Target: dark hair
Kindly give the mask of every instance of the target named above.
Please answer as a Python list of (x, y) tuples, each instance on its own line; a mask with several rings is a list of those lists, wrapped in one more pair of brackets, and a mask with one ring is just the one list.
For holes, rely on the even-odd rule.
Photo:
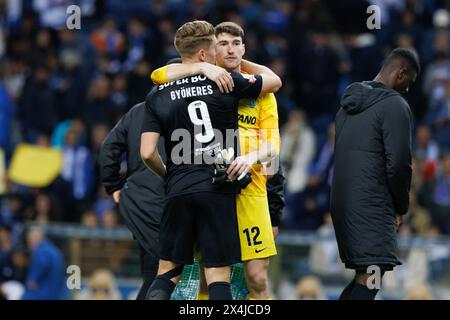
[(413, 49), (405, 48), (395, 48), (389, 55), (386, 59), (383, 65), (383, 68), (387, 67), (385, 66), (390, 66), (393, 62), (397, 60), (401, 60), (405, 61), (408, 65), (408, 67), (412, 69), (418, 74), (420, 73), (420, 65), (419, 58), (417, 54)]
[(222, 33), (227, 33), (235, 37), (241, 37), (242, 41), (244, 38), (244, 32), (242, 28), (242, 27), (235, 23), (233, 22), (227, 21), (219, 24), (215, 26), (215, 35), (217, 36)]

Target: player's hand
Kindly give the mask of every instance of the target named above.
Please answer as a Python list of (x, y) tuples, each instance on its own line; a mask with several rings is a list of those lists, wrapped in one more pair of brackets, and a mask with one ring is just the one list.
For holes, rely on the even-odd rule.
[(234, 84), (233, 80), (229, 72), (223, 68), (208, 63), (204, 63), (201, 68), (202, 73), (209, 79), (213, 81), (218, 85), (219, 89), (222, 93), (229, 93), (233, 91)]
[(115, 203), (118, 204), (119, 204), (120, 200), (121, 190), (116, 190), (118, 191), (113, 192), (112, 196)]
[(253, 162), (247, 157), (243, 156), (239, 156), (231, 163), (227, 170), (227, 174), (229, 178), (229, 179), (233, 180), (237, 179), (240, 180), (251, 170)]
[(400, 227), (402, 224), (402, 215), (398, 214), (396, 214), (396, 228), (397, 232), (399, 231)]

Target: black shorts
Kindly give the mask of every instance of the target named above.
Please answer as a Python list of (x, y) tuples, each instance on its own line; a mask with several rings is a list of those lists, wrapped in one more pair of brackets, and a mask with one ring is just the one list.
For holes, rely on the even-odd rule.
[(160, 225), (163, 213), (164, 199), (162, 194), (153, 194), (147, 189), (140, 188), (132, 183), (127, 183), (122, 190), (119, 205), (119, 211), (125, 223), (132, 233), (134, 237), (142, 248), (149, 254), (158, 259), (159, 235)]
[(194, 245), (197, 240), (205, 267), (219, 267), (231, 265), (241, 261), (241, 256), (236, 209), (236, 199), (235, 194), (214, 193), (208, 192), (201, 192), (184, 195), (179, 195), (167, 199), (161, 224), (160, 237), (160, 259), (168, 260), (178, 264), (193, 264)]

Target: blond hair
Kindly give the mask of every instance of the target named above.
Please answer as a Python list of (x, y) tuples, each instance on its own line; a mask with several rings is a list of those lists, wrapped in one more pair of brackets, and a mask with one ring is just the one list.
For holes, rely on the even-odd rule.
[(210, 47), (214, 40), (215, 33), (214, 32), (214, 27), (209, 22), (201, 20), (195, 20), (184, 24), (178, 29), (175, 35), (174, 44), (176, 49), (181, 56), (186, 57), (192, 57), (197, 51), (201, 49), (205, 49)]

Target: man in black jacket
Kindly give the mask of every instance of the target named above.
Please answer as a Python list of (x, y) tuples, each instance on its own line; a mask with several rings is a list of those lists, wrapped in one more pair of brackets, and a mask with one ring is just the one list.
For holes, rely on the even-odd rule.
[(282, 212), (285, 206), (284, 191), (285, 179), (283, 169), (280, 163), (279, 165), (279, 169), (277, 173), (267, 180), (267, 186), (266, 184), (269, 209), (270, 215), (273, 233), (275, 238), (276, 238), (278, 234), (278, 230), (281, 220)]
[[(159, 259), (158, 252), (158, 243), (160, 223), (164, 206), (165, 192), (161, 180), (147, 168), (140, 157), (140, 146), (141, 124), (145, 109), (145, 103), (142, 102), (134, 106), (116, 125), (109, 133), (102, 145), (99, 157), (100, 169), (102, 182), (108, 193), (113, 195), (113, 199), (119, 206), (119, 210), (127, 225), (138, 242), (141, 250), (141, 270), (144, 281), (136, 299), (143, 299), (157, 272)], [(125, 178), (120, 175), (120, 165), (125, 152), (127, 156), (127, 170)], [(157, 148), (165, 161), (163, 142), (159, 141)]]
[(380, 72), (373, 81), (351, 84), (344, 93), (341, 99), (341, 107), (336, 117), (336, 127), (334, 173), (331, 195), (331, 210), (340, 256), (346, 267), (356, 271), (355, 279), (342, 291), (340, 299), (374, 299), (379, 289), (377, 285), (373, 286), (372, 270), (379, 270), (379, 283), (384, 272), (392, 269), (400, 263), (396, 255), (396, 232), (401, 222), (401, 216), (407, 213), (409, 204), (409, 192), (411, 177), (411, 112), (408, 104), (399, 94), (407, 92), (411, 83), (415, 81), (420, 69), (417, 55), (410, 49), (397, 48), (387, 57)]

